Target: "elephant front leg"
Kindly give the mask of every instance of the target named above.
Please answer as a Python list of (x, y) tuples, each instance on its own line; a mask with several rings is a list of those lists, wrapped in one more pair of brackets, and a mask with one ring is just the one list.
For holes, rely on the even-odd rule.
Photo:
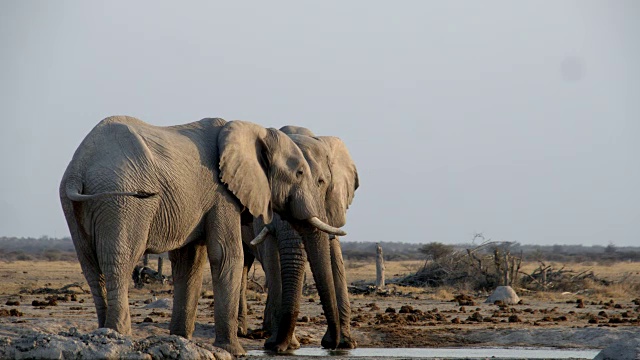
[(174, 299), (170, 325), (170, 334), (182, 336), (189, 339), (194, 331), (197, 312), (197, 307), (201, 289), (204, 268), (207, 258), (207, 250), (203, 241), (191, 243), (181, 248), (169, 252), (169, 258), (171, 262), (174, 288)]
[[(347, 282), (341, 248), (338, 237), (336, 237), (330, 241), (331, 253), (331, 261), (334, 283), (336, 291), (336, 297), (339, 314), (340, 324), (340, 340), (338, 344), (338, 348), (349, 349), (357, 348), (357, 342), (351, 337), (350, 330), (350, 324), (351, 314)], [(330, 336), (328, 330), (324, 337)]]
[(209, 217), (207, 231), (207, 250), (211, 267), (212, 281), (214, 297), (215, 340), (214, 345), (226, 350), (235, 356), (246, 355), (245, 351), (238, 341), (237, 333), (238, 325), (238, 306), (240, 299), (240, 290), (242, 279), (243, 256), (239, 210), (231, 204), (226, 204), (229, 208), (225, 215), (224, 209), (218, 209), (219, 213)]

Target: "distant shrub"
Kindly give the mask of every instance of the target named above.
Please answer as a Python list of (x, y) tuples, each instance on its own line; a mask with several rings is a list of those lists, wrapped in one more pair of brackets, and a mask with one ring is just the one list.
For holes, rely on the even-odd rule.
[(44, 250), (42, 255), (46, 260), (51, 261), (57, 261), (61, 259), (61, 254), (60, 250), (54, 249), (48, 249)]
[(454, 253), (455, 249), (452, 245), (446, 245), (442, 243), (436, 242), (431, 242), (420, 247), (419, 250), (421, 253), (426, 255), (428, 259), (436, 261), (442, 258), (450, 256)]
[(28, 261), (33, 260), (33, 257), (29, 255), (24, 253), (21, 253), (16, 256), (16, 260), (24, 261)]

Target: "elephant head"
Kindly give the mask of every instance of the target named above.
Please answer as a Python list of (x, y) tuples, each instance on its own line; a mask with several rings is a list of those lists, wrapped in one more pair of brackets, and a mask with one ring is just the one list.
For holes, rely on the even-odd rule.
[[(324, 348), (355, 347), (355, 342), (351, 340), (349, 332), (349, 315), (350, 311), (340, 247), (338, 240), (306, 223), (293, 220), (283, 221), (277, 218), (270, 228), (278, 243), (281, 269), (281, 301), (272, 330), (276, 332), (265, 344), (267, 348), (280, 351), (290, 348), (299, 308), (304, 270), (305, 252), (310, 264), (328, 325), (327, 332), (321, 342)], [(288, 132), (290, 137), (303, 153), (309, 164), (312, 178), (318, 189), (317, 193), (323, 206), (321, 219), (333, 227), (342, 227), (346, 221), (346, 211), (353, 199), (355, 191), (359, 185), (357, 170), (344, 143), (339, 138), (326, 136), (316, 137), (307, 129), (290, 126), (281, 129)], [(260, 235), (266, 235), (267, 231), (263, 230)]]
[(252, 215), (267, 224), (272, 221), (274, 211), (286, 219), (310, 226), (333, 235), (345, 235), (345, 232), (322, 221), (319, 217), (324, 215), (322, 196), (312, 176), (310, 166), (298, 146), (283, 132), (272, 128), (266, 129), (252, 123), (241, 121), (234, 121), (228, 123), (220, 132), (218, 139), (218, 146), (220, 153), (220, 179)]

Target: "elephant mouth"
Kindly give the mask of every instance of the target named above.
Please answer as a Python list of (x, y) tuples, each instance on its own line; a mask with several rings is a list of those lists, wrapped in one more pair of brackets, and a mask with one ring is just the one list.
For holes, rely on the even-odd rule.
[[(329, 234), (330, 238), (334, 238), (337, 236), (345, 236), (346, 232), (339, 228), (334, 227), (325, 223), (318, 218), (314, 216), (306, 220), (307, 223), (312, 226), (316, 229), (324, 232)], [(271, 231), (268, 226), (264, 226), (260, 233), (249, 243), (254, 246), (255, 246), (263, 242)]]

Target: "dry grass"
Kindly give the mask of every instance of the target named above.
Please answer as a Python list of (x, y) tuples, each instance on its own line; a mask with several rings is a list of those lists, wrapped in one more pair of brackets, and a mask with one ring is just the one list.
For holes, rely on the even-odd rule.
[[(375, 261), (345, 260), (345, 264), (347, 279), (349, 283), (362, 280), (367, 281), (375, 281), (376, 275), (376, 268)], [(385, 277), (388, 279), (396, 277), (408, 275), (417, 271), (422, 266), (424, 262), (419, 260), (403, 260), (401, 261), (389, 261), (385, 262)]]
[[(44, 287), (59, 288), (68, 284), (78, 282), (88, 289), (78, 261), (22, 261), (4, 262), (0, 261), (0, 295), (18, 294), (22, 289), (35, 289)], [(597, 276), (615, 282), (608, 286), (586, 280), (584, 289), (571, 296), (581, 295), (593, 301), (627, 298), (640, 298), (640, 263), (620, 262), (607, 265), (595, 263), (573, 263), (567, 264), (547, 263), (555, 268), (565, 267), (576, 272), (593, 271)], [(355, 261), (345, 260), (347, 279), (349, 283), (361, 280), (368, 281), (374, 281), (376, 276), (375, 261)], [(423, 265), (423, 261), (406, 260), (402, 261), (389, 261), (385, 262), (387, 279), (408, 275), (415, 272)], [(403, 292), (421, 293), (424, 298), (436, 300), (450, 300), (454, 294), (467, 290), (454, 287), (441, 287), (436, 289), (425, 288), (403, 288)], [(568, 295), (563, 295), (559, 292), (532, 292), (526, 294), (535, 298), (556, 301), (566, 300)], [(255, 270), (250, 273), (261, 284), (264, 280), (264, 273), (261, 266), (256, 261)], [(208, 263), (205, 270), (203, 290), (210, 291), (211, 281), (211, 275)], [(525, 262), (522, 267), (522, 271), (529, 273), (540, 265), (536, 262)], [(167, 259), (164, 263), (164, 274), (171, 274), (170, 263)], [(307, 283), (313, 283), (313, 278), (307, 264)], [(158, 290), (171, 287), (158, 285)], [(146, 287), (140, 291), (148, 292), (151, 288)], [(150, 265), (155, 269), (155, 262)]]

